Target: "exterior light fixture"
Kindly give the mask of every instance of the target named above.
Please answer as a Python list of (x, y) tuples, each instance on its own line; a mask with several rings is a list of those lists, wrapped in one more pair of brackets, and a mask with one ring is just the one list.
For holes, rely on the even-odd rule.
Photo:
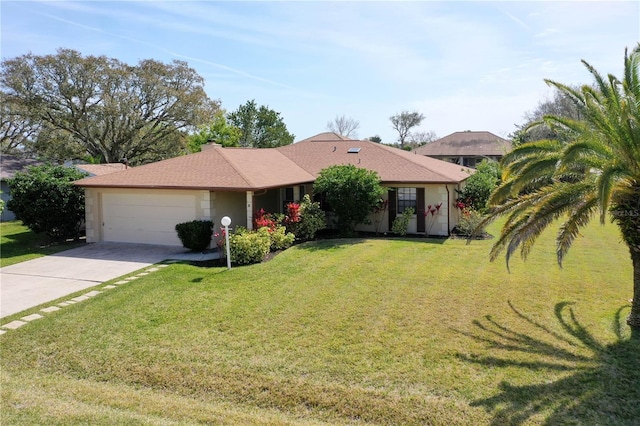
[(231, 267), (230, 249), (229, 236), (229, 225), (231, 224), (231, 220), (228, 216), (224, 216), (221, 220), (221, 225), (224, 227), (225, 231), (225, 236), (227, 263), (227, 267), (230, 271)]

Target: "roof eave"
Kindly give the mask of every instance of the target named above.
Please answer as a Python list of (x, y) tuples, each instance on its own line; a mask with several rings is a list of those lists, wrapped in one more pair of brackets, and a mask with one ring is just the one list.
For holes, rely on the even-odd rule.
[(103, 188), (134, 189), (157, 189), (180, 190), (197, 190), (220, 191), (256, 191), (274, 189), (295, 185), (300, 185), (314, 182), (306, 180), (304, 181), (289, 182), (276, 185), (271, 185), (256, 187), (244, 187), (236, 186), (232, 187), (210, 186), (192, 186), (162, 185), (146, 185), (124, 184), (91, 184), (81, 183), (78, 181), (74, 182), (74, 185), (85, 188), (92, 188), (96, 189)]

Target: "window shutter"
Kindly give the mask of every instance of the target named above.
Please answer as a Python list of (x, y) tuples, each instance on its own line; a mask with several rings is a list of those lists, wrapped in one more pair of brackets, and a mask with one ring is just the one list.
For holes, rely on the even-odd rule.
[(417, 231), (418, 233), (425, 232), (426, 227), (425, 206), (425, 188), (416, 188), (416, 199)]
[(389, 212), (388, 221), (388, 230), (391, 231), (393, 223), (396, 217), (397, 211), (397, 191), (389, 189), (388, 194), (388, 214)]

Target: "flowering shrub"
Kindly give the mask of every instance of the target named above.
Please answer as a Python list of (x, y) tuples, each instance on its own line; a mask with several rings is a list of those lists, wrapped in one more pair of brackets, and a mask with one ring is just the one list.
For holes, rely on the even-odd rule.
[(262, 208), (254, 213), (254, 217), (254, 221), (253, 219), (255, 229), (259, 229), (263, 227), (266, 227), (272, 230), (279, 224), (277, 218), (272, 214), (268, 213)]
[[(483, 218), (482, 214), (475, 210), (468, 208), (464, 208), (460, 219), (457, 225), (454, 230), (454, 233), (464, 236), (471, 236), (479, 225)], [(483, 229), (481, 229), (476, 232), (476, 234), (481, 235), (486, 231)]]
[(268, 227), (263, 227), (255, 231), (246, 230), (246, 228), (238, 227), (234, 233), (230, 235), (230, 245), (231, 261), (239, 265), (243, 265), (261, 262), (270, 251), (271, 243), (270, 231)]
[(427, 235), (429, 235), (433, 226), (437, 219), (438, 214), (439, 215), (442, 204), (442, 202), (435, 205), (428, 205), (424, 213), (426, 220), (426, 226), (427, 224), (426, 231)]
[(284, 223), (288, 225), (289, 224), (293, 224), (297, 223), (301, 221), (300, 204), (291, 202), (287, 204), (286, 209), (287, 209), (287, 213), (284, 219)]
[(226, 234), (225, 229), (224, 227), (220, 227), (220, 231), (218, 232), (214, 232), (213, 234), (213, 238), (216, 239), (216, 244), (219, 248), (225, 244), (225, 238)]
[(309, 194), (306, 194), (301, 202), (297, 206), (297, 215), (292, 215), (295, 209), (288, 209), (288, 214), (285, 220), (285, 225), (288, 231), (294, 234), (297, 239), (301, 241), (305, 241), (313, 239), (318, 231), (326, 227), (326, 219), (324, 211), (320, 207), (319, 202), (312, 202)]
[(411, 217), (415, 212), (414, 208), (408, 207), (403, 212), (401, 216), (396, 218), (393, 222), (392, 227), (392, 232), (401, 236), (405, 236), (407, 233), (409, 222)]

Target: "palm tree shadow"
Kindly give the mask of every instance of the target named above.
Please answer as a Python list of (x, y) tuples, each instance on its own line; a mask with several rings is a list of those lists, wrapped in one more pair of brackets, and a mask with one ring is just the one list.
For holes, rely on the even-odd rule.
[[(490, 397), (473, 401), (471, 405), (483, 407), (493, 415), (491, 425), (516, 425), (528, 422), (548, 424), (640, 425), (640, 343), (638, 339), (625, 339), (623, 333), (625, 329), (623, 311), (629, 310), (628, 306), (621, 307), (616, 313), (613, 328), (617, 341), (611, 344), (603, 345), (579, 322), (569, 302), (561, 302), (555, 305), (555, 315), (562, 329), (561, 333), (554, 331), (521, 312), (509, 302), (510, 309), (515, 313), (518, 323), (528, 332), (516, 331), (515, 326), (505, 326), (487, 316), (482, 320), (472, 322), (477, 329), (473, 332), (459, 332), (479, 342), (485, 343), (490, 351), (498, 353), (502, 356), (484, 356), (457, 354), (459, 359), (488, 368), (524, 368), (523, 374), (540, 373), (541, 380), (538, 384), (515, 385), (502, 381), (496, 394)], [(544, 380), (545, 376), (562, 377), (554, 381)]]

